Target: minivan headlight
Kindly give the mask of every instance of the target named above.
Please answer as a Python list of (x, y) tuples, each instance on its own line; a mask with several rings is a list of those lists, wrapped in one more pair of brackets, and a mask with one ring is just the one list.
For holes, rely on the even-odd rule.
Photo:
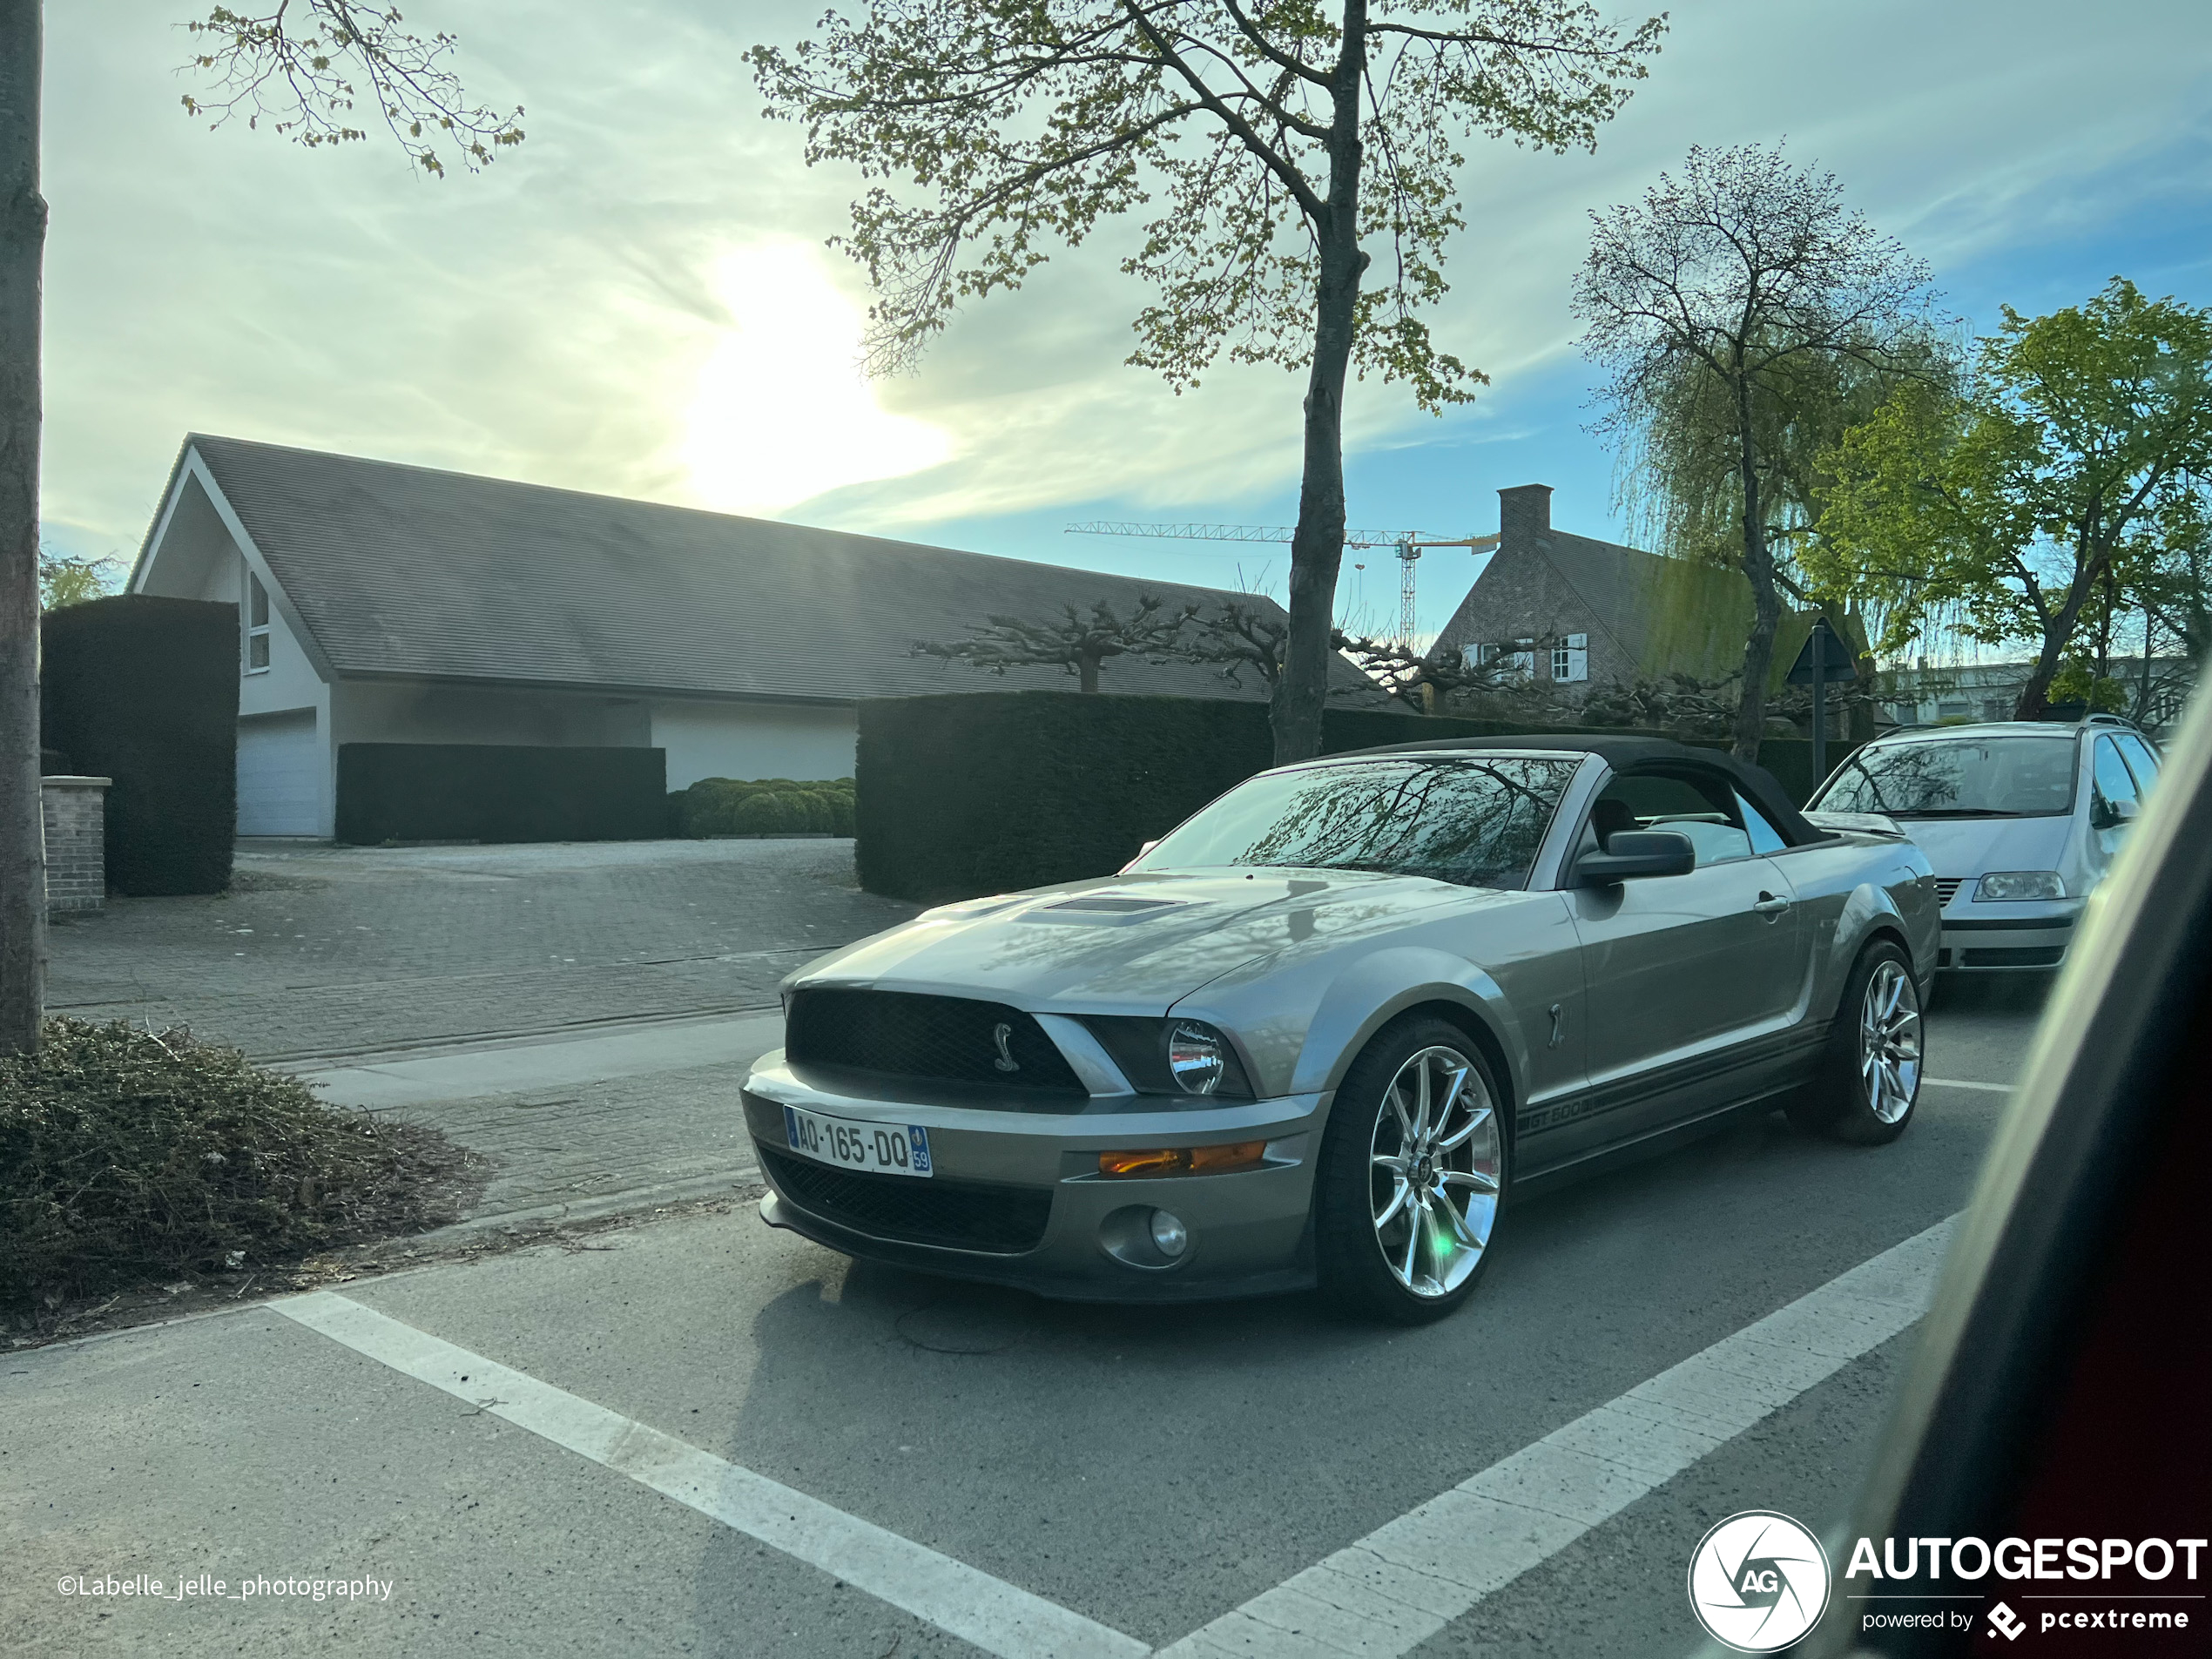
[(1986, 873), (1979, 880), (1976, 897), (1982, 901), (2057, 900), (2066, 896), (2063, 880), (2055, 871), (2014, 871)]

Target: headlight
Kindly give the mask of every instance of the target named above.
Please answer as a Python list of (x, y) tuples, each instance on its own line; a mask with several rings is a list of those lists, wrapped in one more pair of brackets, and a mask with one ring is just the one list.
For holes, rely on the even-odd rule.
[(1979, 878), (1976, 897), (1982, 901), (2052, 900), (2066, 897), (2063, 881), (2057, 873), (2050, 871), (1990, 872)]
[(1195, 1095), (1211, 1095), (1223, 1081), (1226, 1066), (1223, 1040), (1211, 1028), (1196, 1022), (1180, 1021), (1172, 1023), (1168, 1036), (1168, 1068), (1171, 1077), (1184, 1092)]

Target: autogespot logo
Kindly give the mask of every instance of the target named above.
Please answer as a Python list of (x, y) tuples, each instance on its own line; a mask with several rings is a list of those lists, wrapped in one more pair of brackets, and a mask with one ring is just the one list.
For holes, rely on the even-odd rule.
[(1707, 1533), (1693, 1554), (1689, 1575), (1689, 1596), (1695, 1615), (1710, 1635), (1728, 1648), (1748, 1653), (1770, 1653), (1792, 1644), (1811, 1629), (1826, 1607), (1830, 1587), (1830, 1567), (1817, 1539), (1795, 1520), (1775, 1512), (1747, 1511), (1727, 1518)]

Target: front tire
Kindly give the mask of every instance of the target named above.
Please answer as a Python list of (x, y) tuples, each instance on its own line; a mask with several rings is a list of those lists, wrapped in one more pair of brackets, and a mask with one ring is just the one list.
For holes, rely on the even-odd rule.
[(1785, 1109), (1796, 1126), (1860, 1145), (1886, 1144), (1901, 1136), (1912, 1119), (1924, 1066), (1921, 997), (1904, 952), (1890, 940), (1876, 940), (1862, 952), (1845, 983), (1818, 1078)]
[(1493, 1252), (1499, 1215), (1508, 1181), (1509, 1143), (1503, 1119), (1503, 1098), (1481, 1054), (1461, 1029), (1440, 1019), (1421, 1016), (1386, 1027), (1356, 1060), (1336, 1093), (1317, 1171), (1317, 1266), (1323, 1292), (1340, 1311), (1366, 1318), (1413, 1325), (1443, 1318), (1471, 1297)]

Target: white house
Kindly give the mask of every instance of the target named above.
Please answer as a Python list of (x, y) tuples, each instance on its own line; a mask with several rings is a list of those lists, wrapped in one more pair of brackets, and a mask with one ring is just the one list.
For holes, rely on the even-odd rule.
[[(1073, 687), (1053, 668), (1016, 671), (1001, 678), (911, 653), (914, 639), (956, 640), (991, 612), (1043, 617), (1103, 598), (1126, 609), (1144, 591), (1174, 601), (1230, 597), (1217, 591), (246, 441), (192, 434), (185, 442), (129, 583), (132, 591), (238, 604), (241, 624), (238, 786), (240, 835), (330, 837), (336, 819), (337, 749), (349, 742), (660, 747), (671, 790), (705, 777), (826, 779), (852, 774), (859, 698), (943, 691)], [(1108, 692), (1257, 698), (1205, 667), (1118, 658), (1103, 670)]]

